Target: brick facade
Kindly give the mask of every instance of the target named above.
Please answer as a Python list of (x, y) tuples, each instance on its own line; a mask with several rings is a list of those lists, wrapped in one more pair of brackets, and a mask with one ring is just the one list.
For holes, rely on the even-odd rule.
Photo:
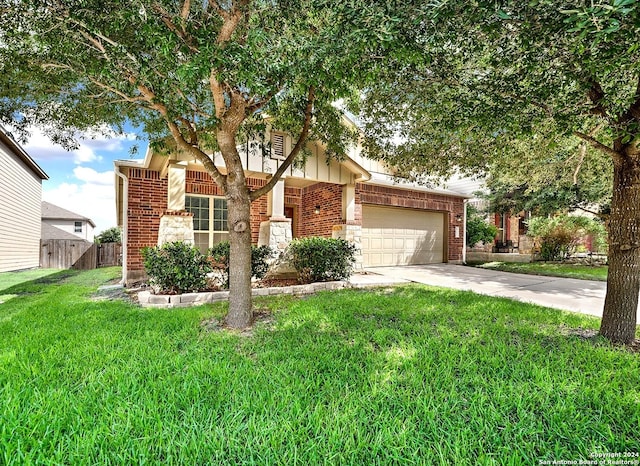
[[(331, 237), (333, 226), (343, 223), (342, 216), (342, 191), (343, 187), (340, 185), (325, 183), (318, 183), (303, 189), (302, 198), (301, 221), (299, 222), (302, 226), (301, 236), (312, 236)], [(316, 206), (320, 207), (319, 213), (315, 214)]]
[[(160, 219), (167, 211), (167, 180), (160, 178), (159, 172), (145, 169), (128, 168), (129, 185), (128, 192), (128, 233), (127, 267), (130, 272), (143, 271), (141, 252), (143, 247), (157, 244)], [(457, 216), (463, 217), (465, 199), (452, 196), (358, 183), (356, 187), (355, 206), (355, 220), (349, 223), (360, 226), (362, 222), (362, 205), (367, 204), (408, 208), (444, 212), (448, 221), (448, 261), (461, 261), (464, 229), (462, 223), (457, 220)], [(294, 237), (315, 236), (332, 237), (333, 226), (347, 223), (343, 217), (343, 185), (320, 182), (303, 188), (285, 186), (285, 207), (293, 208), (296, 217), (292, 225)], [(221, 191), (206, 172), (186, 170), (186, 193), (211, 196), (223, 196)], [(260, 223), (269, 220), (267, 213), (267, 195), (251, 203), (251, 220), (252, 242), (257, 243), (259, 235)], [(255, 189), (265, 184), (265, 179), (247, 178), (250, 188)], [(455, 237), (455, 226), (459, 226), (459, 237)], [(315, 214), (316, 206), (320, 206), (319, 214)]]
[[(136, 277), (136, 271), (143, 271), (143, 263), (141, 253), (141, 249), (148, 246), (153, 246), (157, 244), (160, 219), (167, 212), (167, 179), (160, 179), (160, 172), (144, 169), (130, 168), (128, 172), (129, 185), (128, 192), (128, 202), (127, 267)], [(223, 196), (221, 189), (215, 184), (208, 173), (188, 170), (186, 174), (186, 193), (210, 196)], [(252, 242), (257, 243), (258, 239), (260, 223), (268, 219), (267, 210), (267, 196), (263, 196), (252, 203), (251, 210), (251, 220)], [(264, 180), (248, 178), (250, 188), (255, 189), (264, 185)]]

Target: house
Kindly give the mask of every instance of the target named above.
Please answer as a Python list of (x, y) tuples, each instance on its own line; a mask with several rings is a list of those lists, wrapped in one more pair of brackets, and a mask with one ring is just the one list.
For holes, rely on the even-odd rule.
[[(308, 142), (309, 154), (303, 166), (290, 167), (271, 192), (251, 204), (251, 240), (258, 245), (267, 244), (281, 251), (292, 238), (308, 236), (336, 237), (354, 242), (359, 250), (358, 266), (370, 267), (401, 264), (462, 263), (464, 253), (464, 205), (469, 196), (448, 190), (395, 182), (391, 172), (382, 164), (362, 157), (358, 147), (351, 148), (340, 161), (327, 158), (322, 143)], [(177, 240), (193, 241), (202, 251), (227, 238), (226, 200), (201, 164), (185, 153), (174, 151), (168, 156), (148, 150), (143, 160), (115, 161), (117, 224), (123, 228), (123, 278), (126, 283), (144, 278), (141, 248)], [(241, 151), (248, 184), (254, 189), (263, 185), (292, 147), (292, 137), (273, 130), (265, 136), (270, 143), (257, 150), (247, 147)], [(219, 154), (213, 158), (217, 166), (225, 167)]]
[(42, 204), (42, 239), (80, 239), (93, 243), (95, 223), (89, 218), (62, 208), (56, 205), (43, 201)]
[(11, 271), (32, 268), (39, 266), (42, 181), (48, 179), (47, 175), (12, 137), (5, 129), (0, 126), (0, 272)]

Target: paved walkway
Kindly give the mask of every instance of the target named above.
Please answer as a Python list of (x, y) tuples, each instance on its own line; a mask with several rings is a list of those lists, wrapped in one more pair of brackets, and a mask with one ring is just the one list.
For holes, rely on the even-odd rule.
[[(413, 282), (462, 290), (468, 290), (487, 295), (505, 297), (555, 308), (601, 317), (606, 289), (606, 282), (518, 274), (451, 264), (431, 264), (433, 265), (381, 267), (366, 269), (367, 273), (353, 280), (372, 283), (378, 280), (384, 284)], [(640, 310), (637, 319), (640, 321)]]

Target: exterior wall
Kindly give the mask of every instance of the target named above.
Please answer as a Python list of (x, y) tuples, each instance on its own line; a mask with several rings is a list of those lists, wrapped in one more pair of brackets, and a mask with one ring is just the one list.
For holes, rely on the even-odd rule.
[[(158, 242), (158, 234), (161, 216), (172, 212), (167, 210), (167, 195), (168, 185), (167, 179), (161, 179), (159, 172), (145, 169), (129, 168), (127, 175), (129, 180), (128, 197), (128, 205), (127, 266), (128, 280), (137, 280), (144, 277), (144, 269), (141, 253), (141, 249), (148, 246), (155, 246)], [(222, 192), (207, 173), (188, 170), (186, 174), (186, 193), (211, 196), (223, 196)], [(259, 232), (260, 222), (267, 220), (267, 197), (264, 196), (252, 203), (251, 212), (251, 220), (252, 242), (257, 244)], [(264, 180), (249, 178), (249, 185), (254, 188), (264, 185)]]
[[(356, 187), (356, 206), (360, 205), (360, 209), (356, 208), (356, 220), (361, 219), (362, 215), (361, 204), (367, 204), (410, 208), (415, 209), (447, 212), (448, 221), (446, 226), (447, 246), (447, 257), (449, 262), (461, 262), (463, 258), (464, 229), (463, 223), (457, 221), (457, 217), (464, 218), (464, 198), (451, 196), (420, 191), (416, 191), (358, 183)], [(458, 237), (456, 237), (456, 227), (458, 227)]]
[(41, 179), (5, 145), (0, 142), (0, 272), (39, 267), (41, 224), (41, 206), (42, 188)]
[[(94, 242), (94, 228), (85, 220), (75, 220), (53, 219), (43, 219), (42, 222), (64, 231), (69, 233), (79, 238), (90, 242)], [(75, 233), (75, 221), (82, 221), (82, 233)]]
[[(301, 229), (301, 236), (311, 236), (332, 237), (332, 229), (334, 225), (342, 224), (342, 185), (331, 184), (327, 183), (318, 183), (302, 189), (302, 205), (300, 217)], [(320, 211), (317, 215), (315, 212), (316, 206), (320, 206)]]

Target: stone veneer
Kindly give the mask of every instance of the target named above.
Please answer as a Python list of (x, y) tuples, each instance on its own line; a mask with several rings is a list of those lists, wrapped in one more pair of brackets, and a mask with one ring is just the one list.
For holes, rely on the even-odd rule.
[(342, 224), (344, 225), (334, 225), (332, 231), (332, 237), (342, 239), (354, 244), (356, 250), (355, 255), (354, 271), (361, 271), (363, 268), (362, 243), (361, 239), (362, 235), (362, 229), (361, 225)]
[(193, 215), (187, 212), (177, 212), (175, 213), (167, 213), (161, 217), (158, 233), (158, 238), (157, 245), (161, 246), (166, 243), (180, 241), (190, 244), (194, 244)]

